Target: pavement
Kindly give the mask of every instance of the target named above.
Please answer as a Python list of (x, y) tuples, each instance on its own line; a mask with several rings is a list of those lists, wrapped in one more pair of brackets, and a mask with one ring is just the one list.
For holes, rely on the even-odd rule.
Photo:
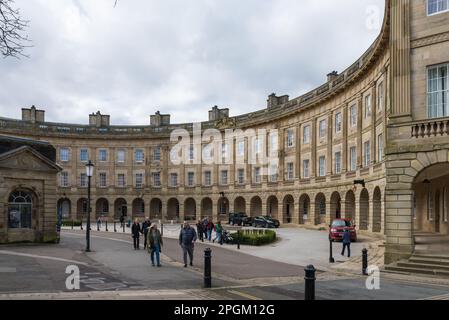
[[(164, 229), (164, 242), (161, 268), (154, 268), (150, 266), (148, 253), (143, 250), (133, 250), (131, 237), (129, 233), (99, 232), (93, 230), (91, 241), (92, 252), (85, 253), (85, 232), (78, 230), (63, 230), (60, 245), (0, 245), (0, 300), (13, 299), (87, 299), (204, 300), (304, 300), (304, 266), (300, 263), (316, 259), (317, 267), (322, 263), (325, 269), (317, 272), (316, 299), (329, 300), (413, 300), (417, 299), (440, 300), (449, 300), (449, 280), (381, 273), (379, 290), (369, 290), (366, 285), (367, 278), (360, 275), (360, 263), (354, 270), (350, 268), (342, 270), (326, 267), (325, 258), (318, 258), (313, 255), (313, 251), (301, 250), (306, 247), (316, 246), (318, 251), (326, 249), (319, 241), (327, 242), (325, 233), (310, 230), (296, 229), (296, 236), (292, 228), (280, 229), (281, 241), (264, 248), (272, 253), (266, 259), (262, 248), (244, 248), (239, 251), (233, 246), (224, 246), (208, 243), (196, 243), (194, 267), (183, 268), (180, 248), (175, 237), (177, 230)], [(213, 249), (212, 272), (213, 289), (203, 289), (203, 252), (207, 246)], [(80, 290), (70, 291), (64, 286), (67, 276), (65, 272), (68, 265), (77, 265), (80, 269)], [(375, 239), (359, 244), (376, 246)], [(337, 265), (356, 264), (352, 259), (337, 264)], [(310, 260), (305, 258), (308, 253)]]

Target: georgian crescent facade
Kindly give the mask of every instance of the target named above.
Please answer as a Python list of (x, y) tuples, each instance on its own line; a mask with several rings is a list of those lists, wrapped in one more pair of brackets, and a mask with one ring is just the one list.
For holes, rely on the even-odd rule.
[[(414, 249), (414, 235), (420, 232), (449, 234), (448, 213), (449, 191), (449, 96), (448, 92), (449, 46), (449, 1), (417, 0), (387, 0), (381, 33), (373, 44), (357, 61), (341, 73), (331, 72), (325, 84), (300, 97), (269, 95), (266, 109), (236, 117), (229, 117), (229, 110), (215, 107), (209, 112), (209, 121), (202, 123), (202, 129), (276, 129), (279, 133), (279, 166), (276, 172), (261, 176), (260, 168), (247, 162), (211, 165), (197, 164), (173, 165), (170, 160), (170, 134), (175, 129), (192, 130), (193, 124), (171, 125), (169, 116), (156, 112), (147, 126), (111, 126), (109, 116), (98, 113), (89, 116), (89, 125), (81, 125), (45, 122), (45, 112), (34, 107), (22, 110), (22, 120), (0, 119), (0, 134), (49, 141), (57, 149), (57, 164), (64, 169), (58, 174), (57, 191), (58, 210), (67, 218), (80, 219), (87, 212), (85, 164), (89, 158), (95, 163), (95, 174), (92, 180), (92, 210), (96, 216), (115, 220), (122, 215), (168, 220), (196, 219), (209, 216), (226, 221), (229, 212), (245, 212), (250, 215), (270, 214), (284, 223), (315, 225), (327, 225), (336, 217), (354, 219), (358, 229), (386, 236), (386, 263), (411, 256)], [(236, 149), (232, 157), (248, 157)], [(3, 211), (3, 227), (7, 226), (7, 215)], [(364, 184), (354, 184), (354, 180), (363, 180)], [(244, 151), (252, 146), (246, 141)]]

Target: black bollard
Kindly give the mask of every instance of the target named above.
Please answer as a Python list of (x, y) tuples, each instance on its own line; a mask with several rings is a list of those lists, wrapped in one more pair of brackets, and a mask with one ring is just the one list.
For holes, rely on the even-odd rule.
[(205, 260), (204, 261), (204, 288), (211, 288), (212, 286), (211, 267), (211, 252), (212, 252), (210, 248), (206, 248), (208, 249), (205, 249), (204, 256)]
[(241, 242), (240, 237), (240, 230), (238, 230), (237, 235), (237, 249), (240, 250), (240, 240)]
[(83, 230), (83, 223), (81, 219), (81, 230)]
[(330, 248), (329, 253), (330, 251), (329, 256), (329, 263), (335, 263), (335, 259), (333, 257), (333, 239), (329, 238)]
[(164, 224), (162, 222), (161, 224), (161, 237), (163, 237), (164, 228)]
[(116, 223), (115, 219), (114, 222), (114, 232), (117, 232)]
[(220, 245), (223, 245), (223, 234), (224, 236), (223, 232), (221, 232), (220, 239)]
[(123, 233), (125, 233), (125, 223), (123, 223)]
[(362, 274), (364, 275), (368, 275), (367, 268), (368, 270), (368, 251), (365, 247), (362, 251)]
[(100, 231), (100, 225), (101, 224), (97, 223), (97, 231)]
[(313, 265), (310, 265), (305, 268), (305, 300), (308, 301), (315, 300), (315, 282), (316, 278), (315, 276), (316, 270)]
[(73, 231), (74, 227), (74, 220), (72, 218), (72, 224), (71, 228)]
[(108, 222), (107, 219), (105, 223), (107, 224), (105, 224), (106, 232), (108, 232)]

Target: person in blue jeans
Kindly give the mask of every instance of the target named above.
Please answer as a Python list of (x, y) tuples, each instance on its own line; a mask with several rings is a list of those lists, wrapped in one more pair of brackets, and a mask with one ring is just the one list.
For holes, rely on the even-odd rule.
[(351, 235), (350, 231), (346, 229), (343, 235), (342, 241), (343, 239), (343, 245), (342, 256), (344, 256), (346, 247), (348, 250), (348, 258), (350, 258), (350, 251), (351, 239)]
[(148, 249), (148, 251), (151, 255), (151, 262), (153, 267), (156, 266), (155, 263), (155, 257), (156, 255), (156, 259), (157, 267), (161, 267), (160, 258), (161, 248), (163, 244), (163, 240), (161, 234), (161, 233), (158, 229), (156, 224), (152, 224), (149, 230), (148, 229), (148, 233), (147, 237), (148, 237), (147, 243), (149, 244)]

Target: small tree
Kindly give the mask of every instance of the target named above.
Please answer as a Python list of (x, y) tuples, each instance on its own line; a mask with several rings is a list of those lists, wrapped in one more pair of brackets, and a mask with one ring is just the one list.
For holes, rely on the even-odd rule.
[(0, 52), (3, 57), (12, 57), (19, 58), (28, 56), (24, 54), (24, 49), (30, 46), (26, 45), (29, 41), (28, 37), (25, 33), (25, 30), (28, 26), (29, 21), (22, 19), (20, 13), (19, 9), (14, 9), (13, 6), (14, 0), (0, 0)]

